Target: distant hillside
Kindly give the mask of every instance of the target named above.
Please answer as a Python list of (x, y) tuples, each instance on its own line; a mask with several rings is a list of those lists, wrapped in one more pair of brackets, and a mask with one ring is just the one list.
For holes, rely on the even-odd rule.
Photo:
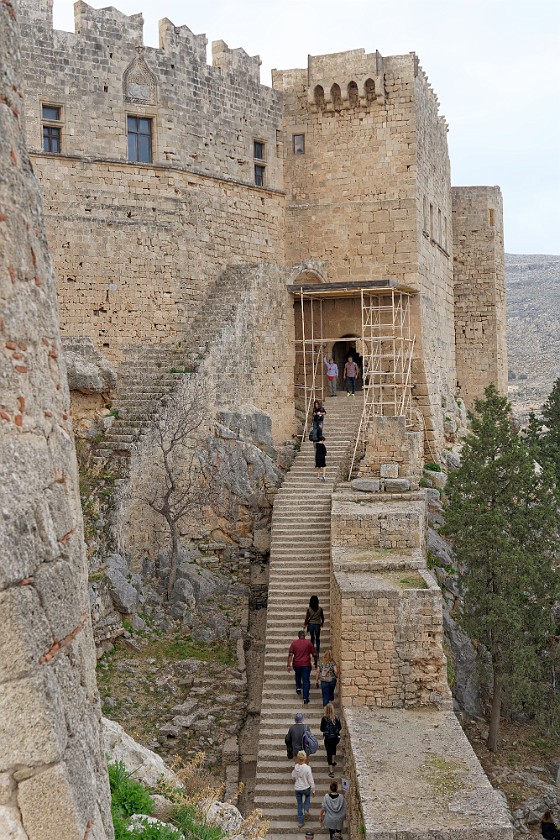
[(560, 255), (524, 255), (506, 254), (505, 264), (506, 272), (509, 372), (509, 396), (517, 413), (524, 414), (530, 410), (539, 408), (551, 391), (553, 383), (560, 375)]

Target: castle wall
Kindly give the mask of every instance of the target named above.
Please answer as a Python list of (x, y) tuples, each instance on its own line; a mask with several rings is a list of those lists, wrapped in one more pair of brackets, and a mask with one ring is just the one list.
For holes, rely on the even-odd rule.
[[(452, 393), (455, 386), (453, 283), (450, 252), (451, 230), (450, 174), (445, 121), (438, 114), (438, 102), (414, 55), (383, 57), (358, 51), (310, 58), (308, 70), (274, 71), (273, 85), (283, 93), (284, 175), (286, 191), (286, 253), (289, 263), (313, 259), (326, 261), (328, 277), (331, 281), (389, 279), (408, 284), (420, 292), (418, 306), (413, 309), (416, 342), (413, 378), (417, 386), (414, 395), (424, 415), (428, 439), (443, 443), (442, 393)], [(296, 153), (293, 136), (305, 134), (304, 153)], [(431, 207), (434, 221), (425, 231), (424, 206)], [(324, 91), (324, 103), (315, 103), (317, 85)], [(340, 88), (340, 100), (330, 92), (334, 83)], [(325, 333), (337, 326), (326, 322)]]
[[(96, 11), (81, 2), (76, 4), (76, 34), (52, 30), (51, 4), (24, 0), (24, 60), (28, 141), (45, 198), (47, 229), (58, 278), (58, 291), (64, 335), (89, 336), (108, 358), (120, 359), (124, 349), (142, 341), (161, 342), (181, 337), (212, 283), (229, 263), (284, 262), (282, 173), (277, 151), (277, 130), (280, 119), (280, 96), (259, 83), (259, 60), (217, 41), (212, 68), (206, 64), (206, 38), (165, 20), (160, 23), (160, 49), (142, 47), (142, 15), (126, 16), (112, 8)], [(152, 117), (154, 164), (128, 163), (127, 115)], [(42, 152), (41, 104), (55, 105), (61, 109), (61, 155)], [(265, 188), (255, 187), (253, 140), (264, 142)]]
[(454, 187), (452, 191), (453, 211), (454, 264), (457, 378), (461, 396), (468, 408), (472, 408), (476, 398), (482, 396), (485, 387), (493, 382), (501, 393), (507, 393), (507, 348), (505, 294), (503, 207), (500, 187)]
[(19, 68), (19, 36), (13, 3), (0, 3), (0, 381), (0, 505), (2, 512), (2, 536), (0, 547), (0, 837), (16, 840), (110, 840), (113, 836), (108, 782), (100, 731), (100, 706), (95, 680), (95, 659), (87, 587), (87, 564), (84, 547), (76, 459), (69, 410), (69, 393), (58, 323), (54, 276), (45, 238), (39, 186), (32, 172), (22, 129), (22, 95)]

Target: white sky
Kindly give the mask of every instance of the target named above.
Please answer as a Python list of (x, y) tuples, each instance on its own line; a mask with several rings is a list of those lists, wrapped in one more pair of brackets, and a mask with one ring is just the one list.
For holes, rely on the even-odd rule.
[[(307, 66), (307, 56), (360, 48), (388, 55), (416, 52), (439, 98), (450, 128), (449, 138), (453, 185), (500, 184), (504, 197), (506, 251), (513, 253), (560, 254), (560, 2), (556, 0), (336, 0), (177, 0), (116, 0), (114, 5), (125, 14), (144, 13), (146, 45), (157, 46), (157, 21), (164, 17), (207, 36), (208, 41), (223, 39), (231, 48), (239, 47), (262, 58), (262, 82), (271, 84), (270, 68), (288, 69)], [(73, 0), (54, 0), (55, 28), (73, 30)], [(90, 5), (100, 9), (110, 3), (91, 0)]]

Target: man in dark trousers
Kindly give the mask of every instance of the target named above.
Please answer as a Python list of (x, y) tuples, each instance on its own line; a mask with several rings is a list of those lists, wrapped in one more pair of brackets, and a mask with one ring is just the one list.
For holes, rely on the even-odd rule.
[(314, 659), (315, 667), (317, 667), (317, 655), (314, 647), (309, 640), (305, 639), (305, 631), (301, 630), (298, 633), (298, 639), (292, 642), (288, 652), (287, 669), (290, 673), (293, 664), (295, 676), (296, 693), (299, 695), (303, 692), (303, 700), (304, 704), (309, 704), (309, 699), (311, 664), (311, 656)]

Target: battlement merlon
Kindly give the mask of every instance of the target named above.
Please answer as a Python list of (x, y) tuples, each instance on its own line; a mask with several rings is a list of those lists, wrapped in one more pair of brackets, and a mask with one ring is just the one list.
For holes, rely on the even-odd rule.
[(176, 26), (167, 17), (159, 21), (159, 41), (160, 49), (167, 53), (174, 53), (181, 52), (191, 54), (195, 62), (203, 65), (207, 64), (206, 49), (208, 41), (205, 34), (195, 35), (186, 25)]
[(241, 74), (249, 78), (256, 83), (260, 85), (260, 71), (261, 61), (260, 56), (250, 56), (241, 48), (230, 49), (224, 40), (212, 41), (212, 66), (222, 70), (231, 72), (236, 75)]

